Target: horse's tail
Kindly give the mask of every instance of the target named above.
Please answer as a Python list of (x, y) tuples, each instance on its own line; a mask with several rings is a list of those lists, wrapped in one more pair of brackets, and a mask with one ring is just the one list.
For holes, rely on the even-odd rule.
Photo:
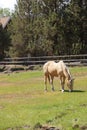
[(48, 68), (49, 62), (48, 62), (44, 64), (43, 69), (44, 73), (47, 78), (50, 84), (50, 76), (48, 72)]
[(44, 64), (43, 68), (44, 74), (48, 75), (48, 68), (49, 62), (48, 62)]

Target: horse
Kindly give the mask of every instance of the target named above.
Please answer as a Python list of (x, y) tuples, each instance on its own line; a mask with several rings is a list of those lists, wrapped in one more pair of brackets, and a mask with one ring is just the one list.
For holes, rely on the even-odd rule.
[(61, 59), (60, 61), (56, 63), (55, 61), (50, 61), (46, 62), (43, 66), (44, 77), (45, 89), (47, 92), (47, 78), (48, 80), (51, 85), (52, 90), (54, 91), (54, 87), (53, 82), (54, 77), (59, 77), (62, 90), (63, 93), (64, 91), (65, 79), (67, 82), (67, 87), (69, 88), (69, 92), (73, 91), (73, 83), (74, 79), (73, 79), (69, 70), (69, 69)]

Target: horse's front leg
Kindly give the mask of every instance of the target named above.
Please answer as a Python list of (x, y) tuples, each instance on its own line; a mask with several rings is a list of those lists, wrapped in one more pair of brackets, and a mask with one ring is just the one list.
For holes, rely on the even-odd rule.
[(54, 91), (54, 87), (53, 82), (54, 77), (51, 76), (50, 84), (51, 84), (52, 91)]
[(60, 77), (60, 83), (62, 88), (62, 92), (64, 92), (64, 87), (65, 81), (65, 77)]

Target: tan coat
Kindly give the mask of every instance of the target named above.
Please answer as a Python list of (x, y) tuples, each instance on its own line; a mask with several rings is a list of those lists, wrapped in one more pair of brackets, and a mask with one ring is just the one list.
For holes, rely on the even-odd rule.
[(43, 69), (44, 74), (45, 78), (45, 90), (47, 90), (47, 78), (51, 84), (52, 88), (52, 90), (54, 90), (53, 81), (54, 77), (59, 77), (60, 79), (61, 85), (62, 87), (62, 91), (64, 91), (65, 78), (66, 80), (67, 78), (67, 87), (68, 85), (70, 92), (72, 90), (73, 86), (73, 80), (69, 70), (63, 61), (59, 61), (57, 64), (55, 61), (48, 61), (48, 62), (44, 64)]

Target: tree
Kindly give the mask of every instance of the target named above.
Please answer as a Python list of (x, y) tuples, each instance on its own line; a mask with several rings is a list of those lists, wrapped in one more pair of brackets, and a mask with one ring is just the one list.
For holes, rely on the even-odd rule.
[(73, 0), (69, 1), (65, 0), (18, 0), (16, 8), (12, 18), (12, 24), (10, 28), (11, 35), (12, 41), (12, 45), (10, 49), (10, 55), (13, 56), (26, 56), (30, 55), (32, 56), (51, 55), (56, 55), (75, 54), (86, 53), (87, 44), (86, 43), (86, 8), (87, 10), (86, 4), (86, 0), (76, 0), (78, 1)]
[[(28, 1), (28, 0), (23, 1), (19, 0), (17, 4), (17, 6), (15, 12), (15, 16), (13, 19), (13, 23), (12, 28), (14, 28), (15, 29), (11, 29), (12, 35), (12, 46), (11, 50), (13, 50), (13, 54), (17, 55), (20, 56), (25, 56), (29, 54), (33, 55), (31, 56), (44, 55), (52, 55), (57, 53), (59, 52), (55, 51), (56, 47), (55, 47), (58, 41), (56, 40), (58, 39), (57, 36), (60, 37), (60, 31), (58, 30), (60, 25), (59, 14), (58, 12), (61, 5), (59, 4), (59, 0), (58, 0), (54, 2), (54, 0), (49, 1), (43, 0), (33, 0)], [(21, 49), (19, 51), (18, 49), (18, 45)], [(15, 49), (17, 53), (15, 54)], [(19, 36), (20, 38), (20, 39), (18, 38)], [(16, 32), (18, 33), (15, 33)]]
[[(86, 36), (86, 32), (87, 28), (86, 23), (87, 11), (86, 13), (87, 6), (87, 2), (84, 0), (78, 0), (77, 2), (74, 0), (72, 0), (71, 4), (72, 2), (74, 6), (73, 7), (75, 11), (75, 14), (73, 10), (73, 12), (75, 16), (75, 24), (76, 34), (75, 32), (76, 36), (75, 36), (77, 40), (76, 41), (78, 42), (74, 42), (74, 47), (76, 47), (75, 51), (76, 49), (76, 53), (83, 53), (82, 54), (86, 53), (87, 46), (86, 42), (87, 40)], [(79, 52), (78, 51), (79, 49)]]
[[(24, 1), (18, 0), (20, 1), (16, 1), (18, 2), (14, 13), (12, 17), (12, 23), (9, 29), (9, 30), (11, 33), (12, 45), (10, 49), (10, 55), (13, 56), (27, 56), (28, 54), (27, 50), (28, 46), (28, 42), (30, 41), (29, 36), (30, 38), (30, 33), (29, 35), (28, 31), (31, 27), (30, 26), (31, 21), (30, 23), (31, 19), (29, 18), (31, 17), (30, 13), (31, 9), (30, 10), (31, 6), (31, 1), (26, 0)], [(27, 12), (29, 11), (29, 13), (27, 16)]]
[(8, 52), (10, 42), (9, 33), (7, 33), (7, 31), (3, 29), (2, 25), (0, 25), (0, 59), (4, 58), (6, 55), (7, 50)]
[(8, 8), (0, 8), (0, 17), (6, 16), (10, 16), (11, 14), (10, 9)]

